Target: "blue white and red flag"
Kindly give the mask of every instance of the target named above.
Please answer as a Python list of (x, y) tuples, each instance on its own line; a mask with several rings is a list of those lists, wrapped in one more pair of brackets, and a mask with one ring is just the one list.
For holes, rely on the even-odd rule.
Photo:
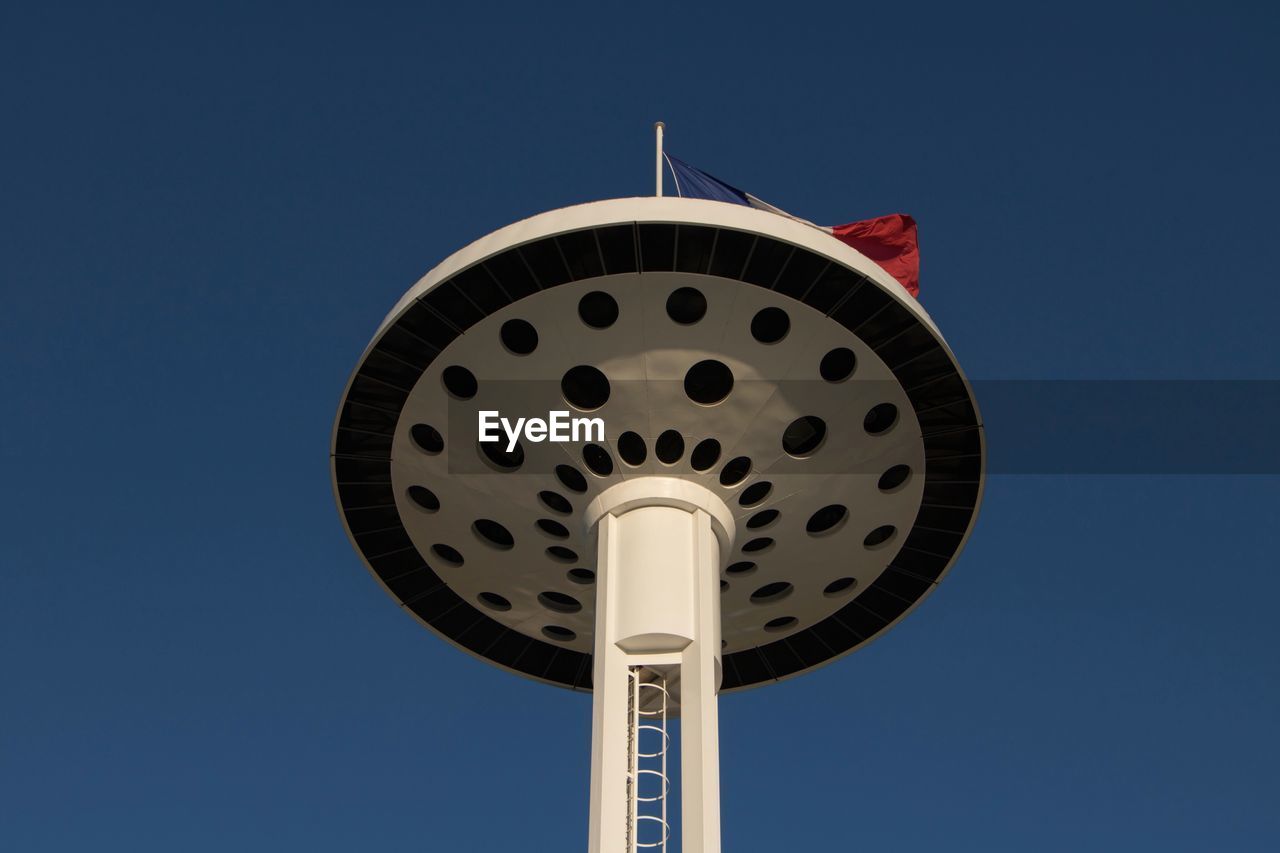
[(869, 258), (891, 275), (915, 298), (919, 296), (919, 269), (920, 263), (917, 228), (914, 218), (904, 214), (893, 214), (836, 226), (822, 226), (793, 215), (774, 206), (668, 154), (664, 154), (674, 179), (678, 196), (706, 199), (742, 205), (768, 211), (794, 220), (829, 234)]

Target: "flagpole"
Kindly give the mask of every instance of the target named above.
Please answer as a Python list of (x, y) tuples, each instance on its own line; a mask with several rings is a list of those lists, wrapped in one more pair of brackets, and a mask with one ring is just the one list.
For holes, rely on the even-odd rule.
[(655, 122), (656, 148), (655, 165), (656, 197), (662, 197), (663, 193), (663, 136), (665, 125), (662, 121)]

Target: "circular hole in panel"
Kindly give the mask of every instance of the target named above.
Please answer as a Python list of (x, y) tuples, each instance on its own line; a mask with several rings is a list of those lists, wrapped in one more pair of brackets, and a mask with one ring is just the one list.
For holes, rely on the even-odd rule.
[(511, 610), (511, 603), (504, 597), (498, 594), (490, 592), (481, 592), (477, 597), (480, 603), (489, 609), (496, 611), (502, 612)]
[(647, 456), (647, 448), (643, 438), (638, 433), (631, 431), (625, 431), (618, 437), (616, 445), (619, 455), (626, 464), (633, 467), (643, 464)]
[(705, 296), (699, 291), (690, 287), (682, 287), (673, 291), (669, 296), (666, 303), (666, 311), (672, 320), (682, 325), (690, 325), (696, 323), (703, 318), (707, 309), (707, 302)]
[(443, 448), (443, 437), (433, 426), (419, 423), (414, 425), (411, 429), (411, 438), (416, 446), (425, 453), (432, 455), (440, 453)]
[(798, 624), (798, 620), (794, 617), (788, 616), (773, 619), (767, 622), (763, 627), (766, 632), (782, 632), (790, 629)]
[(569, 570), (566, 574), (569, 580), (575, 583), (583, 585), (588, 585), (594, 583), (595, 579), (595, 572), (586, 568), (575, 568)]
[(598, 368), (588, 365), (578, 365), (568, 370), (561, 379), (561, 389), (565, 400), (572, 406), (582, 411), (592, 411), (601, 407), (608, 401), (610, 394), (610, 385), (606, 376)]
[(764, 501), (768, 496), (772, 489), (772, 484), (767, 481), (757, 481), (744, 489), (740, 495), (738, 501), (741, 506), (746, 507), (750, 507), (758, 504)]
[(768, 549), (772, 547), (774, 543), (774, 539), (767, 537), (761, 537), (749, 541), (742, 546), (742, 551), (748, 553), (757, 553)]
[(768, 509), (757, 513), (748, 519), (745, 526), (750, 529), (758, 529), (766, 527), (776, 521), (780, 514), (778, 510), (774, 509)]
[(720, 590), (722, 593), (728, 591), (730, 584), (726, 581), (722, 579), (720, 582)]
[(812, 535), (820, 535), (833, 531), (846, 520), (848, 514), (846, 506), (833, 504), (823, 507), (812, 514), (806, 524), (806, 531)]
[(435, 512), (439, 510), (440, 504), (438, 497), (431, 490), (421, 486), (414, 485), (409, 487), (407, 493), (410, 499), (421, 508), (429, 512)]
[(891, 525), (883, 525), (872, 530), (864, 539), (864, 547), (869, 548), (874, 548), (884, 544), (891, 540), (896, 535), (896, 528)]
[(831, 350), (822, 358), (819, 368), (820, 375), (825, 381), (835, 383), (842, 382), (852, 374), (856, 366), (856, 356), (851, 349), (841, 347)]
[(655, 454), (659, 460), (665, 464), (674, 464), (680, 460), (684, 451), (684, 439), (677, 430), (667, 430), (660, 434), (655, 444)]
[(564, 515), (570, 514), (573, 509), (572, 505), (566, 498), (555, 492), (547, 490), (538, 493), (538, 499), (546, 508), (553, 512)]
[(695, 471), (704, 472), (713, 467), (719, 459), (721, 451), (720, 443), (715, 438), (707, 438), (696, 445), (690, 456), (690, 464)]
[(560, 482), (569, 490), (578, 493), (582, 493), (586, 492), (588, 487), (586, 479), (584, 475), (576, 469), (566, 464), (556, 465), (555, 473)]
[(582, 453), (584, 461), (588, 468), (595, 474), (602, 477), (606, 477), (613, 473), (614, 467), (613, 461), (605, 449), (595, 443), (584, 445)]
[(570, 535), (568, 529), (560, 523), (551, 519), (538, 519), (535, 523), (538, 528), (545, 534), (558, 539), (567, 539)]
[(726, 568), (726, 574), (733, 576), (745, 576), (755, 571), (757, 567), (756, 563), (748, 561), (734, 562)]
[(538, 334), (533, 325), (522, 319), (512, 319), (505, 322), (500, 329), (500, 339), (504, 347), (510, 352), (516, 355), (527, 355), (533, 352), (538, 344)]
[(537, 599), (542, 606), (552, 611), (566, 614), (579, 612), (583, 607), (577, 599), (563, 593), (552, 591), (545, 591), (538, 594)]
[(503, 550), (508, 550), (514, 546), (514, 537), (504, 526), (495, 521), (481, 518), (475, 521), (472, 526), (473, 530), (482, 541), (491, 546)]
[(752, 463), (749, 457), (741, 456), (730, 460), (720, 472), (719, 479), (720, 484), (725, 487), (731, 487), (736, 485), (746, 478), (750, 472)]
[(757, 341), (767, 344), (772, 344), (782, 340), (788, 333), (790, 325), (789, 317), (781, 308), (769, 307), (758, 312), (751, 321), (751, 334)]
[(458, 566), (462, 565), (464, 561), (462, 556), (457, 550), (446, 544), (438, 543), (431, 547), (432, 552), (442, 561), (453, 566)]
[(826, 436), (826, 424), (822, 419), (815, 416), (803, 416), (793, 421), (784, 432), (782, 442), (784, 452), (796, 458), (803, 458), (813, 454), (822, 444)]
[(506, 441), (501, 440), (492, 442), (478, 442), (477, 445), (482, 459), (501, 472), (511, 472), (520, 468), (523, 463), (525, 456), (522, 446), (518, 441), (509, 453), (506, 449)]
[(593, 291), (581, 297), (578, 307), (579, 316), (586, 325), (596, 329), (601, 329), (609, 327), (617, 320), (619, 313), (619, 308), (615, 299), (610, 295), (602, 291)]
[(549, 639), (559, 642), (568, 642), (576, 639), (576, 633), (570, 629), (556, 625), (546, 625), (541, 630), (542, 634)]
[(891, 467), (882, 474), (878, 482), (878, 489), (884, 492), (891, 492), (895, 491), (904, 485), (910, 477), (912, 472), (909, 466), (900, 464)]
[(578, 555), (572, 550), (563, 546), (551, 546), (546, 549), (546, 554), (555, 561), (566, 563), (574, 563), (578, 562)]
[(779, 580), (761, 587), (751, 594), (750, 601), (755, 604), (767, 604), (779, 601), (789, 596), (794, 590), (793, 584)]
[(457, 365), (453, 365), (445, 368), (442, 374), (442, 382), (447, 392), (452, 396), (458, 399), (465, 400), (471, 399), (477, 393), (478, 385), (476, 378), (468, 369)]
[(833, 581), (824, 588), (823, 592), (824, 596), (833, 598), (842, 596), (856, 587), (857, 582), (855, 578), (851, 577), (844, 577)]
[(898, 409), (893, 403), (883, 403), (875, 406), (866, 413), (863, 425), (866, 432), (871, 435), (880, 435), (886, 433), (898, 422)]
[(706, 406), (716, 405), (724, 400), (731, 392), (734, 382), (732, 371), (722, 362), (712, 359), (707, 359), (694, 364), (686, 374), (684, 381), (684, 389), (687, 396), (696, 403)]

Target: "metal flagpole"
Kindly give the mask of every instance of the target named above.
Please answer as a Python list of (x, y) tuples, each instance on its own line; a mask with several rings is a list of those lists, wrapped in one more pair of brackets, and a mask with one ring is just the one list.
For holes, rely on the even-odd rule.
[(656, 197), (663, 197), (663, 135), (665, 124), (661, 121), (655, 122), (656, 146), (655, 171), (656, 189)]

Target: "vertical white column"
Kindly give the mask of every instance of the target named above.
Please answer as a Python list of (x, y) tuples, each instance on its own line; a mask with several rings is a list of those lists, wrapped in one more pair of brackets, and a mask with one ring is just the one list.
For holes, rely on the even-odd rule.
[(683, 650), (680, 668), (680, 702), (682, 851), (693, 853), (720, 853), (719, 753), (718, 748), (718, 691), (720, 684), (720, 638), (719, 546), (711, 529), (709, 516), (700, 510), (696, 514), (696, 587), (694, 640)]
[[(650, 477), (630, 481), (607, 490), (587, 508), (586, 523), (598, 536), (593, 685), (594, 692), (589, 853), (634, 853), (627, 845), (630, 805), (628, 801), (628, 671), (635, 666), (678, 668), (677, 697), (680, 718), (682, 779), (681, 817), (683, 853), (720, 853), (717, 692), (720, 679), (719, 561), (722, 548), (727, 548), (733, 537), (732, 515), (716, 495), (698, 485), (672, 478)], [(642, 827), (631, 827), (632, 844)]]
[(617, 518), (606, 514), (599, 522), (596, 591), (596, 621), (594, 644), (592, 749), (589, 836), (589, 853), (632, 853), (627, 844), (627, 828), (631, 812), (627, 796), (627, 781), (630, 769), (627, 741), (629, 685), (627, 653), (610, 640), (614, 620), (611, 616), (617, 594), (618, 578), (609, 569), (617, 538)]

